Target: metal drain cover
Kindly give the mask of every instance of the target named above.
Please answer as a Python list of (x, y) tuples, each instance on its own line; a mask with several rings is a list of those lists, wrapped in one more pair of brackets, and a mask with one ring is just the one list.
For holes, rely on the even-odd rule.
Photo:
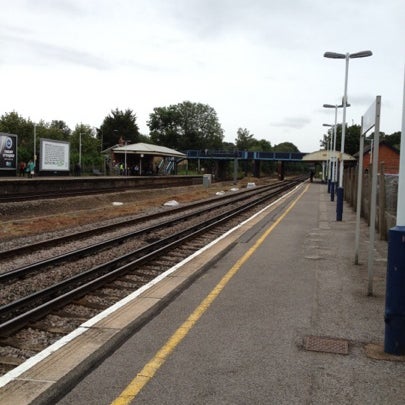
[(341, 339), (327, 337), (311, 336), (306, 336), (304, 339), (304, 346), (305, 350), (311, 351), (331, 353), (338, 354), (348, 354), (349, 352), (348, 341)]

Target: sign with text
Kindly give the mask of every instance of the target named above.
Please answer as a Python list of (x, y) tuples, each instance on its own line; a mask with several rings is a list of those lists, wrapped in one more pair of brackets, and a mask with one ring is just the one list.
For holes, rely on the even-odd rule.
[(70, 149), (70, 143), (68, 142), (53, 140), (46, 139), (40, 138), (40, 171), (69, 171)]
[(5, 133), (0, 133), (0, 170), (16, 170), (17, 166), (17, 135)]

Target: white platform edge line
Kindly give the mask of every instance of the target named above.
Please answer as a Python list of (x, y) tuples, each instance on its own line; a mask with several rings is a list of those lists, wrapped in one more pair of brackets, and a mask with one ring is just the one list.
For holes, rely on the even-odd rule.
[[(37, 354), (4, 375), (0, 377), (0, 388), (12, 381), (16, 379), (22, 374), (74, 339), (82, 334), (92, 327), (98, 322), (111, 314), (136, 298), (141, 294), (183, 266), (194, 258), (201, 254), (238, 229), (255, 218), (259, 215), (303, 186), (302, 182), (292, 190), (268, 205), (247, 219), (225, 233), (201, 249), (177, 264), (128, 296), (118, 302), (82, 324), (76, 329)], [(30, 381), (37, 381), (31, 378)]]

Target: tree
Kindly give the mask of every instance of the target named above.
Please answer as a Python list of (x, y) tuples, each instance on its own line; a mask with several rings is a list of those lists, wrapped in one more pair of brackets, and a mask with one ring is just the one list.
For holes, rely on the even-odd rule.
[(122, 111), (116, 109), (111, 111), (111, 115), (106, 116), (101, 126), (97, 131), (97, 138), (102, 142), (101, 146), (103, 150), (107, 148), (115, 145), (121, 142), (134, 143), (139, 142), (140, 135), (138, 126), (136, 123), (136, 115), (129, 109)]
[(383, 140), (387, 142), (390, 146), (394, 147), (399, 150), (400, 150), (401, 138), (401, 132), (399, 131), (389, 135), (385, 135), (383, 138)]
[(60, 120), (54, 120), (49, 124), (48, 124), (44, 126), (48, 128), (48, 134), (47, 136), (52, 139), (57, 139), (59, 140), (68, 141), (72, 131), (71, 130), (64, 121)]
[(216, 149), (222, 147), (223, 131), (218, 121), (217, 115), (214, 109), (208, 105), (197, 103), (193, 103), (188, 100), (182, 103), (165, 107), (158, 107), (150, 114), (150, 118), (147, 124), (150, 130), (151, 141), (157, 144), (180, 150), (197, 149)]
[[(344, 152), (348, 154), (353, 155), (359, 151), (360, 137), (361, 127), (358, 125), (353, 125), (349, 127), (346, 127), (345, 136), (345, 143)], [(336, 130), (336, 150), (341, 152), (342, 124), (338, 124)], [(324, 135), (324, 139), (320, 141), (321, 147), (326, 149), (329, 147), (327, 141), (328, 137)], [(330, 137), (333, 137), (333, 129), (329, 129), (328, 133)]]
[(327, 134), (323, 134), (323, 138), (319, 141), (320, 143), (320, 148), (323, 149), (329, 149), (331, 144), (333, 149), (333, 128), (328, 130)]
[(236, 145), (237, 149), (242, 150), (251, 150), (253, 146), (257, 142), (254, 138), (254, 135), (249, 132), (245, 127), (245, 129), (239, 128), (237, 131), (237, 137), (235, 140)]
[(236, 145), (234, 143), (230, 142), (223, 142), (222, 145), (222, 149), (229, 151), (232, 151), (236, 149)]
[(257, 141), (256, 142), (252, 149), (254, 151), (259, 151), (268, 152), (272, 151), (272, 147), (270, 142), (264, 139)]
[(18, 160), (27, 162), (28, 160), (33, 158), (34, 148), (34, 135), (33, 137), (34, 129), (34, 123), (30, 119), (26, 119), (19, 115), (17, 112), (13, 111), (13, 112), (2, 115), (0, 119), (0, 132), (15, 134), (18, 136)]
[(273, 146), (273, 151), (278, 152), (300, 152), (299, 150), (293, 143), (289, 142), (284, 142)]
[(181, 116), (179, 110), (178, 105), (171, 105), (167, 107), (156, 107), (150, 115), (150, 118), (147, 124), (150, 130), (151, 142), (157, 144), (162, 145), (170, 148), (177, 149), (181, 143), (179, 139), (181, 131)]
[[(100, 154), (101, 144), (100, 146), (100, 141), (92, 129), (89, 125), (80, 124), (76, 126), (70, 137), (70, 163), (71, 168), (81, 160), (82, 166), (83, 168), (100, 167), (102, 163), (102, 158)], [(81, 151), (81, 159), (79, 159), (79, 154)]]
[[(355, 154), (359, 151), (360, 145), (360, 140), (361, 126), (359, 125), (353, 125), (349, 127), (348, 127), (345, 133), (345, 139), (344, 152), (350, 155), (354, 155)], [(337, 150), (341, 150), (341, 136), (339, 139), (339, 149)]]

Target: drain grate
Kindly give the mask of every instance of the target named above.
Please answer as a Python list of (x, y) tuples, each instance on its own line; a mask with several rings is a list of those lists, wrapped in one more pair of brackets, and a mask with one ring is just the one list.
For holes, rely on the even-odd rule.
[(305, 350), (311, 351), (331, 353), (338, 354), (348, 354), (349, 352), (348, 341), (341, 339), (326, 337), (312, 336), (308, 336), (304, 338), (304, 346)]

